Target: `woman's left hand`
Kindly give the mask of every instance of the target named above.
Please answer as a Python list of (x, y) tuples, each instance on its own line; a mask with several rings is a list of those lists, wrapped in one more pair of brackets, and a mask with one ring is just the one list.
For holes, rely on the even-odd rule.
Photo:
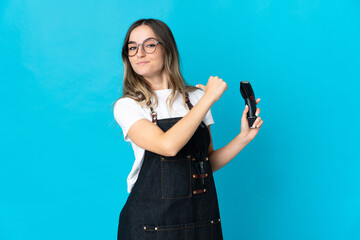
[[(255, 121), (253, 125), (256, 128), (250, 128), (249, 125), (247, 118), (247, 113), (249, 109), (250, 108), (246, 105), (245, 109), (244, 109), (241, 121), (241, 135), (250, 141), (254, 139), (263, 123), (263, 120), (258, 115), (260, 114), (260, 110), (261, 109), (257, 108), (256, 109), (255, 115), (258, 116)], [(260, 98), (259, 98), (255, 101), (257, 105), (260, 102)]]

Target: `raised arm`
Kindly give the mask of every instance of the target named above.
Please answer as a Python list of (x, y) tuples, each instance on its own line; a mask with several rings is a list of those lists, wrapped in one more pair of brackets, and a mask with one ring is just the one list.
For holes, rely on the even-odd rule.
[(165, 156), (175, 156), (184, 146), (188, 142), (213, 104), (218, 100), (227, 88), (227, 84), (220, 78), (211, 76), (206, 87), (205, 93), (196, 105), (179, 121), (172, 127), (168, 131), (164, 132), (156, 125), (146, 119), (140, 119), (131, 126), (128, 132), (129, 138), (137, 145), (152, 152)]
[(164, 156), (175, 156), (180, 149), (188, 142), (213, 104), (214, 100), (207, 95), (204, 95), (195, 106), (178, 122), (171, 128), (168, 131), (164, 132), (156, 125), (147, 119), (140, 119), (131, 126), (128, 132), (129, 137), (137, 146)]

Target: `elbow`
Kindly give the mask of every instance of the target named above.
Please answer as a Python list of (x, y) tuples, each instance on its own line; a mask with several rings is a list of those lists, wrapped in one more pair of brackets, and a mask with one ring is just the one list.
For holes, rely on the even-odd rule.
[(168, 148), (168, 151), (167, 152), (169, 157), (173, 157), (177, 155), (178, 151), (174, 150), (174, 148), (170, 148), (172, 147)]
[(174, 144), (170, 144), (172, 143), (170, 142), (165, 141), (163, 149), (165, 149), (165, 153), (167, 157), (172, 157), (176, 156), (178, 152), (173, 145)]

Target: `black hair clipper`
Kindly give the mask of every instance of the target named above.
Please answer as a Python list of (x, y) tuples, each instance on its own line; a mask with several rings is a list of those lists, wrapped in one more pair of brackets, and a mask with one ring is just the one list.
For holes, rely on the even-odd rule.
[(254, 128), (252, 126), (255, 121), (257, 117), (255, 114), (256, 108), (255, 96), (252, 88), (249, 82), (247, 81), (241, 81), (240, 86), (240, 90), (241, 94), (245, 101), (245, 104), (248, 105), (249, 109), (247, 115), (247, 117), (249, 125), (250, 128)]

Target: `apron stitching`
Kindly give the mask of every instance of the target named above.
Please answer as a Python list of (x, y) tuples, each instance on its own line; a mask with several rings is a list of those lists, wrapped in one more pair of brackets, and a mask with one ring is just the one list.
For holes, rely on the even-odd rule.
[(213, 224), (211, 224), (211, 239), (213, 240)]
[(191, 228), (195, 228), (199, 227), (208, 226), (212, 224), (210, 223), (205, 223), (203, 224), (199, 224), (199, 225), (182, 227), (172, 228), (161, 229), (160, 227), (160, 229), (158, 228), (157, 230), (153, 229), (145, 229), (143, 230), (150, 231), (167, 231), (178, 230), (182, 230)]

